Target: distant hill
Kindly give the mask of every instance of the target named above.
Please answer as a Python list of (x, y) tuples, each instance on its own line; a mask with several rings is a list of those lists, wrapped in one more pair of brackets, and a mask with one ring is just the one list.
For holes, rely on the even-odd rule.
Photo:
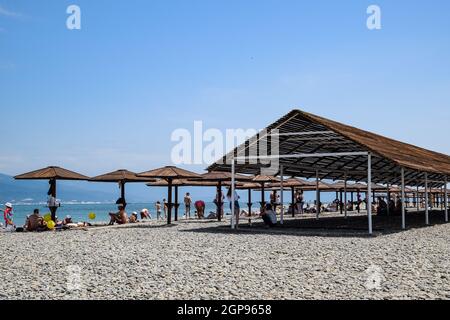
[[(63, 201), (92, 202), (111, 202), (117, 200), (119, 193), (119, 189), (117, 184), (111, 183), (94, 183), (83, 181), (58, 181), (57, 188), (57, 198)], [(19, 180), (15, 180), (10, 176), (4, 174), (0, 174), (0, 203), (8, 202), (33, 202), (31, 203), (43, 202), (47, 201), (48, 181)], [(150, 200), (149, 188), (144, 185), (138, 187), (129, 185), (130, 187), (127, 186), (127, 200), (130, 202), (141, 202)]]

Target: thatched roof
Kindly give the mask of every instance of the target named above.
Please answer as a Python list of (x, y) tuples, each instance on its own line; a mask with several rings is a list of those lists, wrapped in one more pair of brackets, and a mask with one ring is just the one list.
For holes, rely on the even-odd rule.
[(168, 166), (160, 168), (141, 173), (140, 173), (136, 176), (143, 177), (152, 178), (173, 179), (202, 178), (199, 174), (186, 170), (173, 166)]
[(261, 175), (256, 175), (251, 181), (251, 182), (258, 183), (271, 183), (278, 182), (281, 180), (278, 178), (273, 176)]
[(241, 190), (245, 190), (249, 189), (253, 190), (257, 190), (261, 189), (261, 183), (260, 183), (246, 182), (248, 183), (244, 183), (240, 185), (238, 185), (237, 184), (236, 189)]
[[(267, 141), (272, 132), (277, 132), (280, 155), (306, 154), (316, 155), (327, 154), (327, 156), (288, 158), (279, 158), (279, 164), (283, 165), (284, 175), (309, 178), (315, 177), (318, 170), (321, 179), (360, 181), (367, 181), (367, 174), (368, 166), (366, 153), (370, 152), (372, 156), (372, 181), (376, 183), (396, 185), (401, 183), (400, 174), (402, 166), (405, 170), (405, 180), (407, 185), (414, 186), (424, 186), (424, 172), (428, 173), (429, 186), (442, 186), (445, 176), (450, 176), (450, 156), (398, 141), (298, 110), (294, 110), (266, 128), (267, 135), (263, 133), (249, 139), (207, 169), (211, 171), (230, 171), (231, 165), (228, 160), (239, 154), (248, 155), (250, 150), (255, 150), (255, 145)], [(268, 166), (261, 163), (252, 163), (240, 161), (236, 166), (236, 173), (259, 175), (261, 167)], [(348, 155), (338, 156), (331, 155), (338, 153), (345, 153)]]
[[(391, 186), (389, 189), (390, 192), (393, 193), (401, 193), (402, 191), (402, 190), (401, 186)], [(408, 193), (414, 193), (418, 191), (407, 187), (405, 187), (405, 192)]]
[(138, 177), (136, 173), (129, 171), (125, 169), (121, 169), (116, 171), (97, 176), (90, 179), (90, 181), (97, 182), (122, 182), (126, 183), (131, 182), (145, 182), (154, 181), (155, 179), (140, 177)]
[[(283, 184), (283, 188), (290, 188), (294, 187), (296, 189), (304, 191), (312, 191), (316, 190), (316, 182), (311, 182), (294, 178), (298, 181), (293, 181), (293, 179), (287, 179)], [(236, 187), (238, 189), (242, 189), (261, 190), (262, 186), (262, 182), (251, 182), (247, 183), (244, 183)], [(267, 191), (272, 190), (279, 190), (281, 187), (281, 182), (279, 181), (277, 182), (269, 183), (265, 183), (265, 188)], [(329, 185), (325, 183), (319, 181), (319, 190), (323, 191), (327, 191), (331, 190)]]
[[(194, 187), (215, 187), (218, 183), (205, 181), (197, 180), (180, 179), (176, 179), (172, 181), (172, 186), (187, 187), (187, 186)], [(147, 186), (152, 187), (167, 187), (168, 185), (168, 181), (164, 179), (158, 179), (157, 181), (153, 182), (147, 183)]]
[[(223, 181), (230, 181), (232, 180), (232, 176), (231, 172), (227, 172), (221, 171), (223, 172), (217, 171), (219, 172), (211, 171), (213, 172), (208, 172), (201, 175), (201, 180), (204, 181), (210, 181), (214, 182)], [(237, 174), (235, 174), (235, 181), (251, 181), (253, 178), (253, 176), (248, 176)]]
[(54, 166), (49, 167), (37, 170), (27, 173), (15, 176), (14, 178), (18, 180), (48, 180), (52, 179), (61, 180), (89, 180), (89, 177), (80, 174), (66, 169)]
[[(347, 183), (347, 187), (346, 188), (348, 192), (357, 191), (367, 191), (367, 184), (357, 183)], [(337, 191), (344, 191), (345, 187), (345, 182), (343, 181), (337, 181), (337, 182), (330, 184), (329, 184), (331, 188), (333, 188)], [(383, 186), (378, 184), (372, 183), (371, 188), (372, 191), (387, 191), (387, 188)]]
[[(289, 178), (291, 179), (284, 180), (283, 183), (283, 187), (288, 188), (296, 188), (300, 189), (305, 188), (314, 188), (316, 187), (316, 183), (311, 181), (307, 181), (302, 179), (296, 178)], [(272, 183), (268, 186), (272, 188), (280, 187), (281, 185), (281, 180), (280, 182)]]

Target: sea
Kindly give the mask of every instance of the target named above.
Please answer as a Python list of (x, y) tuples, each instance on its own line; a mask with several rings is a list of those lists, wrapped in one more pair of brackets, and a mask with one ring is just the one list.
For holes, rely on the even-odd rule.
[[(62, 219), (68, 215), (70, 215), (74, 222), (88, 222), (98, 224), (109, 222), (109, 212), (117, 212), (117, 205), (113, 203), (87, 203), (65, 204), (63, 203), (57, 212), (57, 218)], [(33, 213), (34, 209), (39, 209), (42, 217), (49, 212), (49, 210), (44, 202), (37, 204), (17, 204), (13, 206), (13, 221), (17, 227), (24, 224), (27, 216)], [(128, 203), (126, 210), (129, 216), (132, 212), (137, 212), (140, 219), (140, 211), (145, 208), (149, 210), (152, 218), (156, 219), (156, 203)], [(216, 205), (212, 203), (205, 203), (206, 205), (205, 215), (207, 215), (211, 212), (216, 212)], [(183, 218), (184, 214), (184, 205), (180, 205), (178, 216)], [(191, 217), (195, 216), (195, 209), (191, 206)], [(90, 219), (90, 214), (95, 213), (95, 219)], [(4, 223), (2, 214), (0, 222)], [(225, 210), (229, 207), (226, 203)], [(175, 214), (172, 210), (172, 216)]]

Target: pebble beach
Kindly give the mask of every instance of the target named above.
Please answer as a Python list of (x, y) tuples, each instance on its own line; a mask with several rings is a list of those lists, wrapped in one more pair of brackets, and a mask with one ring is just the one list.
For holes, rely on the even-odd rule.
[(161, 222), (149, 222), (123, 226), (95, 227), (82, 230), (36, 233), (0, 233), (0, 240), (3, 246), (0, 252), (0, 299), (76, 300), (81, 299), (142, 299), (146, 300), (173, 299), (420, 299), (450, 299), (450, 224), (439, 224), (397, 232), (381, 233), (370, 237), (361, 232), (329, 232), (318, 230), (311, 231), (286, 227), (267, 229), (256, 224), (252, 227), (243, 226), (237, 231), (231, 231), (226, 222), (192, 220), (178, 222), (168, 226)]

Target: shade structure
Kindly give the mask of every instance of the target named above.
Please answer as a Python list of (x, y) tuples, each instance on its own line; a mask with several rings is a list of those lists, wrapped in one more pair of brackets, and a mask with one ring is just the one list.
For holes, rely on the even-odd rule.
[[(49, 180), (50, 187), (49, 194), (56, 200), (57, 192), (56, 180), (65, 180), (80, 181), (89, 180), (89, 177), (60, 167), (54, 166), (49, 166), (49, 167), (18, 175), (13, 178), (19, 180)], [(51, 212), (51, 217), (54, 222), (56, 222), (56, 216), (57, 206), (51, 206), (49, 208)]]
[(60, 167), (54, 166), (49, 166), (49, 167), (37, 170), (19, 175), (15, 176), (14, 179), (21, 180), (48, 180), (52, 179), (59, 180), (78, 180), (82, 181), (85, 180), (89, 180), (89, 177)]
[(121, 192), (120, 198), (123, 202), (124, 207), (126, 207), (125, 192), (125, 183), (133, 183), (144, 182), (155, 181), (155, 179), (140, 177), (138, 177), (136, 173), (130, 171), (125, 169), (121, 169), (119, 170), (100, 175), (89, 179), (89, 181), (94, 182), (110, 182), (119, 183), (119, 185)]
[[(450, 175), (450, 156), (392, 139), (299, 110), (293, 110), (268, 126), (258, 134), (248, 139), (210, 166), (207, 170), (216, 171), (232, 171), (242, 174), (260, 174), (263, 168), (277, 166), (283, 169), (283, 175), (307, 178), (354, 181), (367, 182), (367, 193), (372, 194), (372, 183), (387, 185), (398, 185), (414, 187), (443, 187)], [(372, 235), (372, 197), (367, 197), (368, 232)], [(267, 150), (267, 154), (255, 154), (255, 150)], [(427, 209), (425, 215), (425, 223), (429, 222)], [(406, 211), (402, 208), (402, 221)], [(402, 194), (402, 204), (406, 198)]]
[(308, 178), (315, 177), (318, 170), (321, 179), (360, 181), (368, 182), (368, 155), (371, 154), (371, 182), (383, 184), (401, 185), (401, 170), (403, 166), (406, 185), (414, 186), (425, 186), (424, 173), (428, 173), (428, 186), (437, 187), (442, 187), (446, 176), (450, 176), (450, 156), (398, 141), (299, 110), (293, 110), (280, 119), (266, 127), (262, 134), (249, 139), (226, 155), (207, 169), (213, 171), (231, 171), (230, 159), (236, 159), (235, 172), (243, 174), (259, 174), (265, 165), (259, 162), (253, 163), (244, 160), (239, 156), (248, 157), (250, 153), (262, 144), (273, 138), (277, 138), (279, 164), (283, 166), (284, 175)]
[[(141, 177), (150, 178), (157, 178), (166, 180), (168, 184), (168, 202), (167, 204), (168, 208), (167, 223), (171, 225), (171, 216), (173, 204), (172, 201), (172, 193), (173, 181), (179, 179), (200, 179), (201, 177), (199, 174), (183, 169), (173, 166), (167, 166), (161, 168), (155, 169), (138, 174), (137, 176)], [(177, 214), (177, 205), (175, 208), (175, 221), (179, 220), (178, 219)], [(176, 186), (176, 197), (178, 197), (178, 189)]]

